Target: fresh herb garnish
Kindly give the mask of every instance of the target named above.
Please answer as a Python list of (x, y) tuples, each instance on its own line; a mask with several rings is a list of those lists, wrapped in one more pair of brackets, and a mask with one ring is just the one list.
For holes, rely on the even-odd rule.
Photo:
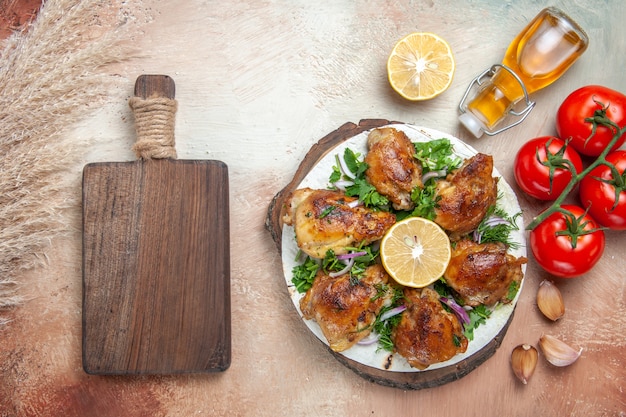
[[(473, 235), (473, 239), (479, 243), (499, 242), (503, 243), (509, 247), (515, 249), (519, 247), (519, 243), (510, 239), (510, 233), (515, 230), (519, 230), (516, 220), (523, 213), (519, 212), (512, 216), (496, 205), (489, 208), (487, 213), (477, 228)], [(499, 194), (498, 200), (502, 197)]]
[(445, 297), (449, 298), (452, 297), (450, 293), (450, 290), (446, 283), (444, 278), (443, 277), (436, 281), (433, 285), (433, 289), (437, 292), (440, 297)]
[(420, 188), (416, 187), (411, 194), (411, 198), (415, 206), (410, 216), (421, 217), (431, 220), (435, 219), (435, 209), (437, 205), (438, 198), (436, 194), (436, 185), (435, 181), (431, 180), (424, 184), (424, 188)]
[[(452, 144), (448, 139), (443, 138), (425, 142), (415, 142), (414, 145), (416, 152), (414, 156), (421, 163), (423, 175), (431, 171), (440, 171), (444, 174), (455, 169), (462, 163), (462, 159), (455, 155)], [(436, 175), (425, 181), (422, 188), (416, 187), (411, 194), (411, 198), (415, 206), (410, 216), (420, 217), (432, 220), (435, 218), (435, 209), (437, 205), (438, 198), (436, 192)]]
[[(353, 264), (350, 270), (350, 275), (358, 278), (361, 277), (367, 267), (374, 264), (379, 254), (379, 250), (373, 250), (371, 246), (363, 246), (359, 247), (352, 247), (346, 248), (351, 252), (365, 252), (365, 254), (353, 258)], [(325, 273), (335, 272), (343, 270), (347, 265), (346, 260), (339, 260), (332, 249), (327, 251), (322, 261), (322, 268)]]
[(507, 298), (509, 301), (513, 301), (519, 290), (520, 286), (519, 282), (515, 281), (512, 281), (509, 286), (506, 299)]
[(348, 169), (352, 172), (351, 173), (357, 176), (364, 174), (368, 167), (365, 163), (359, 160), (361, 154), (353, 152), (350, 148), (346, 148), (344, 152), (344, 160)]
[(338, 155), (335, 155), (337, 161), (337, 165), (332, 166), (333, 171), (329, 177), (329, 181), (332, 185), (333, 184), (341, 180), (343, 176), (343, 175), (339, 167)]
[[(379, 313), (373, 325), (373, 331), (379, 335), (378, 344), (378, 349), (382, 349), (386, 351), (393, 351), (394, 345), (391, 335), (394, 328), (400, 323), (403, 314), (397, 314), (383, 321), (379, 319), (388, 311), (399, 306), (400, 302), (403, 298), (403, 290), (399, 287), (392, 287), (393, 293), (390, 305), (383, 307)], [(387, 292), (391, 287), (386, 286)]]
[[(473, 333), (476, 328), (485, 323), (486, 319), (491, 315), (491, 310), (484, 305), (481, 304), (467, 311), (471, 322), (463, 324), (464, 334), (468, 340), (473, 340)], [(440, 279), (433, 284), (433, 289), (442, 297), (453, 299), (459, 305), (463, 306), (463, 301), (454, 296), (451, 289), (448, 287), (443, 278)], [(443, 306), (446, 311), (453, 313), (452, 309), (443, 302)]]
[(430, 171), (437, 171), (443, 169), (450, 171), (457, 168), (462, 163), (462, 159), (454, 154), (453, 146), (449, 139), (443, 138), (424, 142), (413, 142), (416, 150), (414, 157), (421, 162), (423, 173)]
[[(346, 148), (343, 157), (345, 164), (341, 164), (337, 155), (337, 165), (333, 166), (333, 171), (329, 177), (329, 181), (332, 185), (342, 179), (348, 180), (345, 186), (345, 194), (348, 196), (357, 197), (366, 207), (375, 208), (383, 210), (389, 210), (389, 200), (384, 196), (377, 192), (375, 187), (370, 184), (365, 177), (365, 173), (369, 165), (360, 159), (360, 154), (353, 152), (350, 148)], [(349, 175), (341, 170), (349, 170)]]
[(338, 207), (335, 206), (328, 206), (320, 213), (319, 218), (320, 219), (324, 218), (330, 214), (330, 213)]
[[(310, 289), (320, 267), (326, 273), (341, 271), (347, 266), (346, 261), (339, 260), (333, 250), (328, 250), (321, 261), (307, 256), (302, 263), (293, 267), (292, 272), (292, 282), (300, 294)], [(353, 285), (357, 283), (367, 267), (376, 263), (379, 251), (371, 249), (371, 246), (354, 248), (347, 248), (351, 251), (356, 252), (365, 252), (365, 254), (358, 256), (353, 259), (353, 264), (350, 270), (350, 279), (354, 280)], [(299, 250), (295, 260), (299, 262), (303, 255), (302, 251)]]
[(401, 319), (401, 315), (396, 315), (386, 320), (381, 322), (377, 321), (374, 326), (374, 330), (379, 336), (378, 342), (379, 348), (388, 351), (392, 352), (394, 349), (394, 344), (391, 335), (393, 330), (399, 323)]
[(470, 323), (465, 326), (464, 330), (464, 334), (466, 338), (470, 341), (474, 339), (474, 329), (481, 325), (485, 323), (487, 318), (491, 315), (491, 311), (485, 306), (481, 304), (473, 308), (468, 312), (470, 319)]
[(375, 288), (377, 291), (376, 295), (374, 295), (371, 299), (372, 302), (386, 295), (391, 288), (389, 284), (383, 283), (378, 283), (380, 284), (375, 284)]
[(379, 208), (379, 209), (388, 210), (388, 206), (389, 202), (387, 198), (377, 192), (374, 186), (373, 186), (364, 178), (355, 178), (354, 185), (346, 187), (346, 195), (356, 197), (363, 202), (366, 207)]
[[(292, 282), (299, 293), (303, 293), (310, 289), (316, 276), (318, 270), (320, 266), (318, 262), (307, 256), (305, 260), (302, 264), (293, 267), (292, 272)], [(301, 253), (299, 250), (296, 260), (301, 257)]]

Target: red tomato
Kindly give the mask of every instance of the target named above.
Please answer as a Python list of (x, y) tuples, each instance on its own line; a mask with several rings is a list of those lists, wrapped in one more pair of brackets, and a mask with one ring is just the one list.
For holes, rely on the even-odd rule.
[[(571, 145), (581, 154), (591, 156), (598, 156), (608, 145), (614, 135), (614, 131), (604, 125), (598, 125), (595, 133), (589, 141), (585, 143), (592, 133), (593, 123), (584, 120), (593, 117), (595, 113), (605, 108), (606, 117), (622, 128), (626, 125), (626, 95), (606, 87), (595, 85), (589, 85), (574, 91), (565, 99), (557, 111), (556, 124), (556, 129), (559, 137), (566, 140), (571, 138)], [(619, 148), (626, 139), (626, 133), (616, 143), (612, 150)]]
[[(583, 206), (588, 207), (588, 212), (598, 223), (611, 229), (626, 230), (626, 151), (622, 150), (618, 150), (607, 155), (605, 159), (614, 165), (619, 174), (614, 178), (611, 169), (605, 165), (601, 165), (595, 168), (581, 180), (579, 194)], [(597, 180), (599, 178), (606, 181)]]
[[(604, 232), (597, 225), (595, 221), (581, 207), (572, 205), (563, 205), (562, 208), (571, 212), (577, 218), (573, 222), (575, 226), (569, 225), (565, 214), (561, 212), (556, 212), (549, 216), (529, 233), (530, 246), (537, 263), (546, 271), (559, 277), (570, 278), (579, 276), (589, 271), (599, 260), (603, 254), (605, 243)], [(572, 231), (576, 232), (575, 228), (578, 228), (579, 236), (575, 239), (568, 235), (558, 235), (563, 231)], [(588, 231), (598, 229), (586, 234), (579, 234), (584, 231)]]
[[(544, 136), (532, 139), (524, 144), (519, 150), (514, 161), (514, 175), (517, 183), (524, 192), (535, 198), (543, 200), (553, 200), (558, 197), (571, 180), (572, 174), (563, 161), (570, 161), (577, 173), (582, 172), (582, 161), (577, 152), (571, 146), (565, 146), (565, 142), (559, 138), (548, 136)], [(552, 168), (543, 164), (551, 161)], [(549, 158), (547, 153), (546, 148), (549, 152)]]

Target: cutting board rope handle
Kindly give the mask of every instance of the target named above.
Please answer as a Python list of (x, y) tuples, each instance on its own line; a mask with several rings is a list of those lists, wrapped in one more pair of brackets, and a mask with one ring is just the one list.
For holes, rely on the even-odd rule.
[(132, 149), (139, 159), (155, 159), (176, 158), (175, 139), (174, 131), (175, 125), (175, 116), (177, 109), (177, 104), (176, 100), (165, 97), (151, 97), (147, 98), (137, 97), (133, 97), (128, 101), (134, 115), (137, 139)]

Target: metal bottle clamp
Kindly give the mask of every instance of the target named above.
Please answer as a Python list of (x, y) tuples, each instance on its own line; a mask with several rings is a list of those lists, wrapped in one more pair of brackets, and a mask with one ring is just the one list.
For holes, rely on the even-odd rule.
[(495, 73), (498, 67), (508, 71), (518, 82), (523, 90), (526, 107), (520, 111), (509, 110), (509, 114), (517, 117), (521, 117), (520, 119), (506, 126), (495, 131), (483, 131), (486, 135), (493, 136), (520, 124), (528, 115), (535, 105), (535, 102), (530, 101), (528, 92), (523, 82), (517, 74), (513, 70), (506, 66), (501, 64), (495, 64), (472, 80), (472, 81), (468, 87), (459, 104), (459, 109), (461, 114), (466, 112), (465, 102), (474, 84), (482, 87), (482, 79), (486, 76), (492, 77)]

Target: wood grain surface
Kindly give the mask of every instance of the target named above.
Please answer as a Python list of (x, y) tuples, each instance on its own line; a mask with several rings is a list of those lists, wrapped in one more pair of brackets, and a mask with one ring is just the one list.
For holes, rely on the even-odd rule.
[[(162, 159), (141, 160), (132, 162), (93, 163), (85, 166), (83, 176), (83, 366), (86, 372), (94, 374), (130, 374), (223, 371), (230, 365), (231, 346), (230, 335), (230, 286), (228, 172), (224, 162)], [(135, 95), (139, 97), (173, 97), (175, 88), (172, 79), (166, 76), (142, 76), (136, 82)]]
[[(626, 93), (624, 70), (626, 3), (620, 0), (467, 0), (382, 1), (346, 0), (327, 2), (268, 0), (209, 2), (198, 0), (138, 0), (131, 2), (111, 1), (111, 14), (119, 14), (123, 23), (109, 30), (126, 29), (128, 41), (142, 54), (103, 71), (120, 76), (125, 86), (108, 90), (109, 103), (99, 109), (86, 109), (84, 118), (66, 132), (77, 142), (91, 141), (84, 162), (66, 171), (79, 192), (81, 172), (86, 163), (135, 160), (130, 149), (135, 139), (133, 117), (126, 104), (137, 75), (148, 72), (170, 74), (176, 81), (178, 108), (176, 127), (179, 159), (223, 161), (229, 169), (231, 281), (232, 361), (226, 372), (178, 375), (108, 376), (86, 374), (82, 367), (82, 296), (81, 237), (53, 241), (44, 268), (24, 273), (21, 282), (27, 303), (9, 313), (13, 321), (0, 332), (0, 416), (249, 416), (402, 417), (407, 416), (626, 417), (626, 279), (626, 233), (607, 231), (605, 255), (589, 274), (573, 280), (558, 279), (542, 271), (530, 255), (524, 286), (514, 316), (500, 347), (488, 360), (464, 377), (441, 386), (415, 391), (372, 383), (337, 361), (310, 331), (295, 312), (284, 281), (281, 259), (271, 234), (265, 228), (266, 213), (274, 197), (291, 181), (308, 152), (324, 136), (351, 120), (352, 127), (364, 119), (400, 121), (444, 131), (493, 156), (495, 166), (518, 195), (526, 225), (547, 205), (524, 195), (515, 184), (512, 165), (517, 149), (530, 138), (555, 133), (554, 116), (561, 101), (572, 91), (586, 84), (601, 84)], [(551, 4), (564, 10), (588, 32), (591, 46), (557, 82), (531, 96), (538, 103), (523, 124), (492, 138), (475, 139), (459, 125), (457, 106), (471, 79), (501, 59), (509, 42), (543, 7)], [(386, 76), (386, 59), (398, 39), (414, 31), (434, 32), (448, 41), (455, 57), (456, 71), (451, 87), (439, 97), (419, 104), (405, 101), (390, 88)], [(534, 375), (526, 386), (517, 381), (510, 368), (510, 352), (520, 343), (536, 344), (542, 334), (551, 334), (584, 351), (578, 361), (567, 369), (548, 365), (541, 352)], [(563, 293), (566, 311), (563, 319), (553, 323), (542, 316), (535, 302), (537, 288), (543, 279), (553, 280)], [(93, 25), (102, 25), (102, 19), (94, 16)]]

